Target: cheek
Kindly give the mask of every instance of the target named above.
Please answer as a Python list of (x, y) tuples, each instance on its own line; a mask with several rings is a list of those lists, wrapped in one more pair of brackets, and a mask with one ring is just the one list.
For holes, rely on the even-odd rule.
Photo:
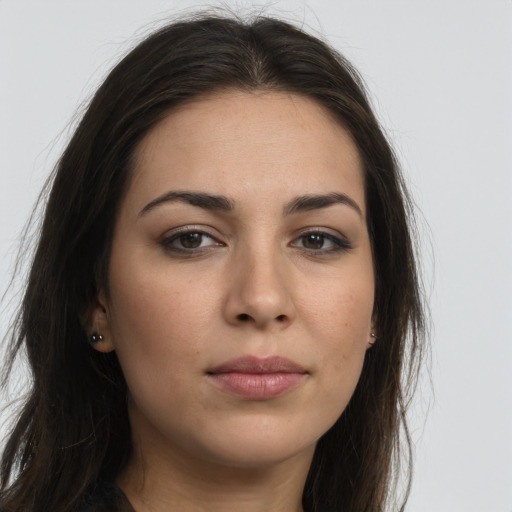
[(317, 349), (320, 356), (320, 366), (322, 370), (319, 375), (322, 381), (323, 398), (328, 401), (336, 412), (333, 417), (339, 416), (350, 399), (359, 379), (367, 348), (373, 309), (373, 281), (369, 279), (360, 279), (352, 281), (347, 279), (330, 288), (330, 293), (324, 292), (311, 309), (310, 320), (310, 329), (315, 329), (321, 335)]
[(111, 286), (111, 315), (112, 325), (120, 341), (125, 337), (132, 337), (135, 333), (140, 337), (154, 339), (161, 337), (186, 335), (194, 331), (204, 320), (204, 315), (216, 300), (210, 291), (214, 288), (201, 280), (179, 273), (172, 266), (143, 260), (138, 263), (123, 262), (116, 267), (112, 266), (111, 283), (115, 283)]
[(196, 332), (201, 329), (200, 322), (194, 322), (194, 316), (187, 305), (193, 303), (187, 295), (178, 290), (167, 290), (149, 280), (141, 286), (112, 290), (112, 301), (114, 305), (111, 318), (112, 336), (116, 352), (129, 389), (132, 402), (143, 415), (160, 421), (170, 413), (177, 413), (186, 406), (183, 402), (189, 397), (190, 379), (200, 372), (197, 362), (201, 351), (200, 342)]
[(322, 335), (330, 349), (344, 351), (358, 350), (361, 344), (365, 348), (371, 328), (374, 299), (373, 280), (369, 278), (358, 279), (354, 276), (349, 278), (333, 280), (327, 287), (317, 289), (314, 297), (311, 293), (307, 305), (304, 301), (304, 309), (308, 312), (306, 316), (309, 320), (311, 329), (317, 329)]
[(209, 316), (204, 303), (204, 298), (194, 286), (193, 282), (177, 279), (177, 275), (169, 276), (162, 272), (128, 272), (123, 275), (130, 275), (130, 279), (119, 279), (113, 274), (111, 293), (110, 322), (112, 339), (124, 373), (128, 382), (134, 379), (151, 382), (155, 375), (172, 375), (174, 380), (178, 382), (184, 367), (193, 368), (193, 364), (201, 348), (201, 342)]

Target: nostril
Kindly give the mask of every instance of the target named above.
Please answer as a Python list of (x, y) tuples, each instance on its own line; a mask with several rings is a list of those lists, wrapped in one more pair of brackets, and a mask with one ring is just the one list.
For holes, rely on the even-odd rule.
[[(245, 313), (242, 313), (237, 315), (236, 319), (240, 322), (246, 323), (251, 321), (255, 321), (256, 316), (255, 318), (249, 314)], [(288, 318), (286, 314), (282, 314), (277, 316), (274, 320), (280, 323), (282, 323), (286, 322)]]

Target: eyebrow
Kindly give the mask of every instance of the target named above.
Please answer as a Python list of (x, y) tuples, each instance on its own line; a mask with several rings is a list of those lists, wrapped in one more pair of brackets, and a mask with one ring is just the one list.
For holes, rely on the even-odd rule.
[(139, 213), (139, 217), (151, 210), (164, 203), (176, 201), (181, 201), (207, 210), (234, 211), (234, 201), (222, 195), (214, 195), (198, 192), (190, 192), (186, 191), (182, 192), (174, 191), (169, 191), (148, 203)]
[[(229, 212), (235, 210), (235, 201), (223, 195), (215, 195), (206, 193), (189, 191), (169, 191), (148, 203), (139, 213), (139, 217), (159, 206), (165, 203), (179, 201), (208, 210)], [(286, 205), (283, 210), (283, 215), (286, 216), (306, 211), (325, 208), (337, 204), (342, 204), (348, 206), (357, 212), (360, 217), (363, 217), (362, 210), (354, 200), (347, 195), (342, 193), (330, 193), (328, 194), (309, 194), (296, 197)]]
[(360, 217), (364, 217), (362, 211), (358, 204), (351, 198), (347, 195), (342, 193), (331, 193), (327, 194), (319, 194), (321, 195), (312, 194), (299, 196), (286, 205), (284, 209), (284, 215), (288, 215), (311, 210), (325, 208), (337, 204), (342, 204), (348, 206), (357, 212)]

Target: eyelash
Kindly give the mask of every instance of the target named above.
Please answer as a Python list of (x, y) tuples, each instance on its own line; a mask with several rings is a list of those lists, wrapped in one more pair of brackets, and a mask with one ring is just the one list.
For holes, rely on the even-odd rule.
[[(210, 234), (201, 229), (193, 227), (184, 227), (161, 239), (160, 243), (166, 251), (186, 257), (193, 257), (201, 254), (213, 247), (218, 246), (223, 246), (224, 244), (218, 241)], [(191, 248), (177, 247), (173, 246), (172, 244), (177, 241), (183, 240), (188, 235), (200, 235), (202, 244), (204, 238), (210, 239), (214, 242), (202, 247)]]
[[(201, 229), (193, 227), (184, 227), (161, 239), (160, 243), (164, 249), (168, 252), (185, 257), (190, 257), (199, 256), (214, 247), (221, 247), (225, 245), (224, 243), (217, 241), (215, 237)], [(349, 240), (341, 236), (336, 236), (320, 229), (308, 229), (299, 234), (290, 245), (300, 249), (309, 255), (314, 256), (323, 256), (334, 255), (341, 252), (345, 252), (353, 248)], [(185, 237), (192, 235), (199, 235), (201, 245), (205, 238), (209, 239), (213, 242), (203, 247), (189, 247), (189, 248), (173, 246), (173, 243), (181, 241), (182, 244)], [(303, 242), (309, 236), (319, 236), (323, 246), (327, 240), (333, 246), (329, 248), (309, 249), (305, 247), (299, 247), (298, 243)]]
[[(326, 240), (332, 243), (332, 247), (328, 249), (308, 249), (304, 247), (303, 250), (314, 256), (324, 256), (333, 255), (341, 252), (345, 252), (353, 248), (353, 247), (349, 240), (341, 236), (337, 236), (319, 229), (309, 229), (304, 231), (294, 240), (296, 241), (300, 240), (304, 241), (306, 237), (314, 235), (322, 237), (322, 241)], [(291, 246), (295, 246), (293, 242)]]

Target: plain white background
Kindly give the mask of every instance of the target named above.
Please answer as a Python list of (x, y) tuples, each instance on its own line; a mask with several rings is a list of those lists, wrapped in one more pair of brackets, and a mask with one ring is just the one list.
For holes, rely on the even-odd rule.
[[(379, 117), (394, 143), (422, 216), (420, 222), (426, 243), (422, 253), (434, 327), (432, 369), (433, 394), (425, 377), (412, 415), (413, 435), (416, 446), (416, 474), (408, 510), (415, 512), (512, 512), (512, 167), (512, 0), (416, 0), (402, 1), (330, 0), (305, 2), (292, 0), (271, 2), (264, 10), (301, 23), (320, 34), (352, 60), (367, 82)], [(134, 41), (163, 20), (190, 7), (207, 5), (196, 1), (146, 0), (72, 1), (0, 0), (0, 291), (6, 288), (20, 233), (40, 189), (65, 144), (74, 114), (91, 94), (101, 78)], [(256, 2), (224, 2), (244, 12)], [(9, 320), (4, 312), (0, 320), (0, 332), (5, 332)]]

